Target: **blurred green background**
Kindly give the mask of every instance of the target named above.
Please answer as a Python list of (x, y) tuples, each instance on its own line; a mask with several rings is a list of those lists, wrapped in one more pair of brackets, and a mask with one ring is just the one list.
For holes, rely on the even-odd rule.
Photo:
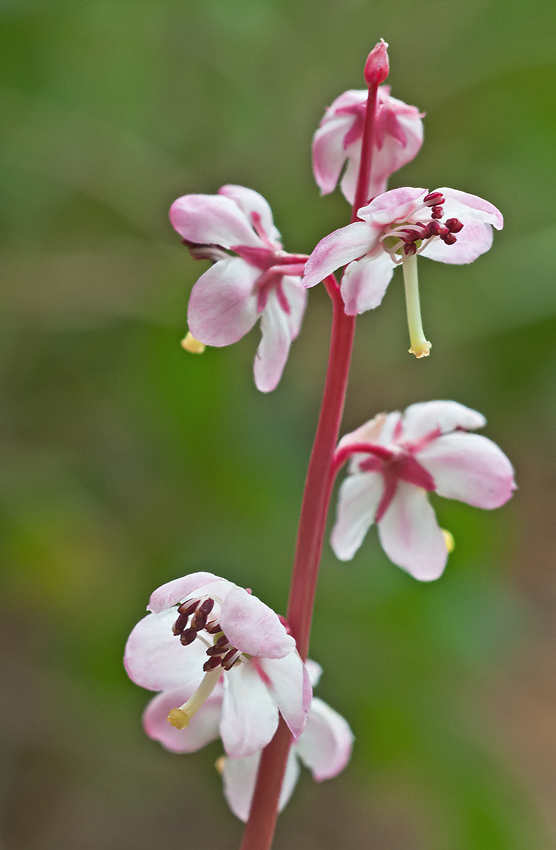
[(501, 208), (507, 221), (491, 252), (468, 268), (420, 262), (425, 329), (434, 346), (430, 359), (418, 362), (409, 356), (401, 279), (391, 285), (382, 307), (360, 319), (344, 426), (348, 431), (376, 413), (430, 398), (455, 398), (487, 415), (487, 431), (515, 461), (520, 488), (511, 504), (491, 514), (448, 500), (434, 501), (441, 524), (453, 532), (457, 545), (443, 578), (423, 586), (386, 561), (372, 532), (352, 563), (340, 565), (325, 546), (311, 653), (326, 668), (317, 693), (347, 717), (357, 737), (352, 763), (341, 777), (318, 786), (305, 774), (280, 822), (276, 850), (326, 850), (343, 847), (401, 850), (545, 850), (556, 847), (556, 574), (553, 568), (556, 390), (554, 251), (556, 247), (556, 5), (550, 0), (399, 0), (395, 5), (368, 0), (87, 0), (3, 0), (0, 4), (0, 124), (3, 284), (0, 294), (1, 535), (2, 539), (0, 739), (2, 754), (0, 845), (10, 850), (238, 846), (242, 826), (227, 810), (214, 766), (220, 744), (188, 757), (170, 755), (143, 735), (139, 718), (149, 695), (127, 681), (121, 663), (124, 641), (157, 584), (205, 568), (244, 584), (280, 611), (285, 608), (300, 497), (324, 376), (331, 313), (324, 290), (312, 290), (306, 322), (277, 391), (258, 395), (250, 376), (258, 330), (236, 345), (195, 357), (182, 351), (188, 293), (204, 264), (192, 262), (166, 220), (171, 200), (187, 192), (215, 192), (224, 182), (247, 184), (269, 198), (287, 250), (309, 252), (325, 233), (348, 222), (349, 207), (339, 194), (320, 200), (310, 172), (310, 140), (325, 106), (346, 88), (361, 88), (365, 55), (382, 35), (390, 44), (392, 94), (427, 111), (425, 148), (416, 160), (393, 178), (390, 185), (451, 186), (482, 195)]

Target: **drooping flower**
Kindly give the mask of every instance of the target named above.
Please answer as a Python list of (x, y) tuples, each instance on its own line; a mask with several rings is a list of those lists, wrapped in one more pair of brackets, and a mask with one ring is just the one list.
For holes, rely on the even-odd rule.
[(499, 507), (510, 498), (515, 487), (512, 464), (498, 446), (486, 437), (468, 432), (484, 426), (487, 421), (481, 414), (454, 401), (432, 401), (410, 405), (404, 413), (381, 414), (340, 440), (335, 457), (337, 466), (350, 455), (349, 474), (340, 487), (336, 521), (331, 538), (332, 548), (340, 560), (350, 560), (360, 546), (370, 526), (376, 522), (381, 544), (389, 559), (416, 578), (425, 581), (438, 578), (444, 570), (448, 555), (448, 543), (444, 532), (437, 524), (435, 513), (427, 497), (430, 492), (488, 510)]
[(493, 239), (492, 227), (503, 229), (503, 216), (496, 207), (477, 196), (444, 187), (433, 192), (418, 188), (401, 188), (386, 192), (358, 211), (360, 220), (333, 232), (319, 242), (306, 264), (303, 285), (312, 287), (341, 266), (347, 266), (340, 285), (347, 315), (354, 315), (379, 306), (397, 265), (403, 264), (408, 319), (411, 345), (410, 352), (419, 357), (428, 355), (431, 346), (424, 336), (420, 311), (417, 271), (417, 254), (448, 264), (468, 264), (490, 249)]
[(188, 323), (192, 337), (202, 344), (220, 347), (237, 342), (261, 319), (261, 340), (254, 363), (254, 375), (257, 388), (264, 392), (272, 391), (279, 381), (288, 356), (291, 342), (299, 334), (306, 303), (306, 292), (299, 285), (307, 255), (288, 254), (284, 251), (267, 202), (258, 192), (241, 186), (227, 185), (221, 187), (217, 195), (189, 194), (177, 199), (170, 208), (170, 220), (174, 228), (183, 238), (194, 258), (211, 260), (214, 264), (197, 281), (192, 290), (188, 310)]
[[(313, 697), (305, 729), (290, 749), (279, 805), (280, 811), (290, 799), (299, 775), (299, 760), (309, 767), (317, 781), (334, 777), (343, 770), (350, 758), (353, 740), (353, 735), (346, 721), (335, 711), (320, 699)], [(166, 722), (168, 712), (177, 700), (185, 699), (189, 691), (183, 689), (159, 694), (151, 700), (145, 711), (143, 720), (146, 733), (170, 751), (177, 753), (190, 753), (219, 738), (224, 694), (223, 683), (219, 682), (210, 696), (192, 719), (187, 728), (177, 729)], [(225, 796), (233, 812), (242, 820), (247, 820), (255, 785), (261, 749), (243, 758), (222, 757), (217, 763), (223, 779)], [(316, 685), (321, 671), (320, 666), (309, 660), (306, 665), (312, 687)]]
[[(364, 90), (350, 90), (337, 97), (327, 110), (314, 136), (312, 149), (314, 177), (323, 195), (330, 194), (335, 188), (347, 160), (347, 166), (340, 184), (341, 191), (349, 202), (353, 205), (360, 164), (363, 131), (368, 92)], [(387, 183), (392, 174), (414, 159), (423, 144), (423, 115), (418, 109), (390, 96), (390, 87), (382, 85), (378, 90), (376, 115), (374, 128), (371, 173), (366, 199), (370, 199), (386, 191)]]
[[(231, 582), (201, 571), (170, 582), (157, 589), (150, 598), (148, 609), (150, 613), (135, 626), (126, 644), (125, 665), (130, 679), (143, 687), (161, 692), (148, 709), (158, 713), (162, 704), (170, 723), (175, 729), (168, 728), (168, 734), (174, 736), (179, 731), (190, 743), (190, 751), (204, 745), (207, 724), (214, 706), (219, 703), (219, 731), (227, 754), (234, 758), (243, 758), (260, 750), (272, 739), (281, 713), (295, 739), (299, 737), (305, 726), (312, 693), (308, 676), (293, 639), (276, 614), (256, 597)], [(221, 686), (221, 696), (214, 692)]]

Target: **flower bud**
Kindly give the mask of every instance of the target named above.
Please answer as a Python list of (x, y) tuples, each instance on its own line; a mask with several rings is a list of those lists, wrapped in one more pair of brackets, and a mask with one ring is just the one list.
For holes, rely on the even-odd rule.
[(389, 75), (389, 62), (387, 50), (388, 45), (382, 38), (379, 43), (373, 48), (368, 57), (366, 62), (364, 74), (366, 82), (369, 87), (381, 85)]

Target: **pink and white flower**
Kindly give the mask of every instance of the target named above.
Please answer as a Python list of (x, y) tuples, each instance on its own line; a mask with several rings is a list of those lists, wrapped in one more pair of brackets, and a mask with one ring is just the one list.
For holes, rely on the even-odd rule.
[(214, 718), (218, 715), (219, 731), (227, 754), (233, 758), (244, 758), (261, 750), (273, 737), (281, 714), (295, 739), (305, 727), (312, 694), (309, 677), (291, 636), (276, 613), (248, 591), (210, 573), (198, 572), (170, 582), (157, 589), (150, 598), (148, 609), (150, 613), (135, 626), (127, 642), (124, 662), (129, 676), (137, 685), (162, 692), (148, 706), (145, 723), (149, 731), (152, 717), (161, 718), (161, 707), (171, 726), (165, 725), (165, 745), (172, 750), (172, 740), (181, 741), (179, 751), (194, 751), (211, 739)]
[(381, 414), (341, 439), (334, 460), (338, 466), (351, 455), (349, 474), (340, 487), (336, 520), (331, 539), (332, 548), (339, 559), (350, 560), (360, 546), (370, 526), (376, 522), (381, 544), (389, 559), (421, 581), (438, 579), (446, 565), (448, 553), (445, 534), (439, 526), (427, 494), (431, 492), (485, 509), (497, 508), (507, 502), (516, 486), (512, 464), (498, 446), (486, 437), (468, 432), (484, 426), (487, 422), (481, 414), (454, 401), (432, 401), (410, 405), (404, 413)]
[(221, 187), (217, 195), (190, 194), (179, 198), (170, 207), (170, 222), (182, 237), (196, 259), (209, 259), (215, 264), (199, 278), (192, 290), (188, 310), (189, 329), (194, 338), (204, 344), (219, 347), (237, 342), (261, 319), (261, 340), (254, 363), (254, 375), (257, 388), (264, 392), (272, 391), (278, 384), (287, 359), (291, 343), (299, 333), (306, 304), (306, 292), (299, 285), (307, 255), (288, 254), (284, 251), (267, 202), (258, 192), (241, 186), (228, 185)]
[[(317, 781), (334, 777), (343, 770), (350, 758), (353, 741), (353, 735), (346, 721), (335, 711), (320, 699), (313, 697), (305, 728), (296, 742), (291, 747), (286, 768), (279, 805), (280, 811), (290, 799), (299, 775), (299, 760), (309, 767)], [(143, 717), (144, 728), (147, 734), (171, 752), (186, 753), (197, 751), (207, 744), (219, 738), (225, 690), (221, 680), (185, 729), (178, 729), (167, 724), (167, 716), (175, 702), (186, 698), (190, 694), (188, 689), (160, 693), (148, 704)], [(242, 820), (247, 820), (255, 785), (261, 749), (248, 756), (240, 758), (223, 757), (216, 762), (223, 778), (225, 796), (233, 812)], [(306, 661), (306, 666), (312, 687), (316, 685), (322, 668), (314, 662)]]
[(449, 188), (443, 188), (430, 192), (426, 189), (406, 187), (385, 192), (357, 211), (360, 220), (333, 232), (319, 242), (306, 264), (302, 285), (311, 288), (341, 266), (347, 266), (340, 285), (347, 315), (354, 315), (379, 306), (397, 265), (403, 264), (407, 308), (411, 345), (410, 352), (419, 357), (428, 355), (431, 346), (424, 336), (420, 311), (416, 256), (420, 254), (433, 260), (451, 264), (468, 264), (490, 249), (493, 239), (492, 228), (503, 229), (503, 216), (496, 207), (477, 196)]
[[(348, 723), (341, 715), (317, 697), (313, 697), (306, 727), (298, 740), (290, 747), (279, 803), (279, 812), (283, 809), (291, 797), (300, 774), (300, 762), (310, 769), (315, 780), (320, 781), (337, 776), (346, 766), (351, 756), (354, 737)], [(225, 795), (231, 809), (237, 817), (244, 821), (248, 819), (257, 776), (261, 752), (244, 759), (223, 758), (217, 763), (222, 774)], [(312, 661), (306, 662), (311, 678), (311, 684), (315, 687), (321, 668)]]
[[(314, 136), (312, 149), (314, 177), (323, 195), (329, 194), (335, 189), (346, 161), (347, 166), (340, 184), (341, 191), (349, 202), (353, 205), (360, 164), (363, 131), (368, 92), (364, 90), (348, 90), (338, 97), (327, 110)], [(384, 192), (391, 175), (413, 159), (419, 151), (423, 142), (423, 115), (418, 109), (390, 96), (390, 86), (379, 86), (373, 140), (372, 165), (368, 190), (366, 197), (370, 199)]]

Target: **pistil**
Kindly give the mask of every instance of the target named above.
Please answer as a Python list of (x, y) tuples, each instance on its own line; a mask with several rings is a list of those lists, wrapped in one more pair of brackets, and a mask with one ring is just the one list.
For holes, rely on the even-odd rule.
[(430, 354), (431, 343), (426, 340), (422, 324), (418, 283), (417, 262), (417, 256), (403, 252), (402, 256), (408, 323), (411, 346), (409, 352), (414, 354), (419, 359)]
[(193, 695), (181, 706), (170, 710), (167, 720), (174, 727), (178, 729), (183, 729), (187, 727), (191, 719), (206, 701), (214, 689), (222, 674), (222, 670), (217, 667), (206, 672), (201, 683)]

